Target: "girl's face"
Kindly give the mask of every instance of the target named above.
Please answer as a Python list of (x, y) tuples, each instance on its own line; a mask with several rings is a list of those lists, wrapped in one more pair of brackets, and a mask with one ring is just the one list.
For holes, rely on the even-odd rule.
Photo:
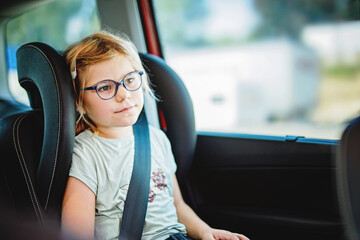
[[(84, 91), (83, 106), (79, 106), (79, 111), (83, 111), (83, 114), (87, 114), (90, 119), (96, 124), (100, 136), (107, 138), (119, 138), (131, 135), (132, 133), (132, 125), (136, 122), (144, 103), (142, 87), (135, 91), (129, 91), (120, 85), (116, 94), (113, 98), (106, 100), (101, 99), (97, 94), (95, 90)], [(119, 82), (123, 79), (126, 74), (135, 70), (125, 55), (120, 55), (112, 60), (98, 63), (90, 66), (79, 76), (82, 81), (85, 81), (85, 87), (89, 87), (94, 85), (103, 80), (110, 79)]]

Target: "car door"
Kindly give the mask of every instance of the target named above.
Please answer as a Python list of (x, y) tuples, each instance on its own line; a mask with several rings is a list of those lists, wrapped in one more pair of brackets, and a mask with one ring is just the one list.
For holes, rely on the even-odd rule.
[(243, 233), (254, 239), (341, 239), (343, 233), (336, 193), (334, 158), (337, 143), (324, 142), (308, 139), (281, 138), (267, 139), (263, 137), (253, 138), (248, 136), (223, 134), (199, 133), (194, 163), (191, 174), (191, 199), (199, 215), (212, 226)]

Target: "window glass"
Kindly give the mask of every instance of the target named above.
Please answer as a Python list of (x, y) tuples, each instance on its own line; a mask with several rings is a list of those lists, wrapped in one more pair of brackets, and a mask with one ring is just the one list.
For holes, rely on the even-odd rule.
[(339, 139), (345, 125), (360, 113), (360, 39), (359, 1), (268, 0), (264, 1), (258, 0), (153, 0), (155, 16), (165, 59), (183, 80), (189, 91), (194, 105), (197, 130), (232, 132), (279, 136), (292, 135), (328, 139)]
[(27, 104), (29, 104), (26, 92), (18, 83), (16, 67), (16, 50), (23, 44), (36, 41), (48, 44), (59, 51), (65, 50), (68, 45), (100, 29), (100, 27), (95, 0), (63, 0), (59, 1), (54, 1), (40, 6), (9, 21), (6, 28), (7, 52), (7, 58), (10, 90), (17, 101)]

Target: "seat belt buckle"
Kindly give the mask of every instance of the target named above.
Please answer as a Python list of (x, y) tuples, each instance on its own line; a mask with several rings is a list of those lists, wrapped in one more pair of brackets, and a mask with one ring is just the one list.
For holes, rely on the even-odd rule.
[(169, 239), (172, 240), (187, 240), (187, 239), (184, 235), (180, 233), (178, 233), (170, 235)]

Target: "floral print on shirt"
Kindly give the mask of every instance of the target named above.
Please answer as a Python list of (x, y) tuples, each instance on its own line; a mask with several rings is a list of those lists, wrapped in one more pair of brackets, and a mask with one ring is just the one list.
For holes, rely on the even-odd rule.
[[(168, 186), (166, 182), (166, 177), (164, 174), (163, 170), (159, 168), (156, 172), (152, 172), (151, 180), (155, 183), (155, 187), (162, 191), (164, 191), (167, 186)], [(156, 193), (150, 188), (149, 193), (149, 198), (148, 202), (150, 203), (153, 202), (156, 197)]]

